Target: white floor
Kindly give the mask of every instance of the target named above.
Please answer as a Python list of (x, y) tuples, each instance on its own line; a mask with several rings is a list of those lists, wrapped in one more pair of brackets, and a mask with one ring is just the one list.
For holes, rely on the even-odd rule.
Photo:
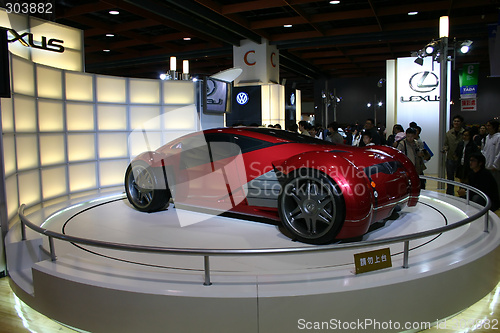
[[(329, 322), (333, 315), (344, 321), (358, 320), (360, 312), (368, 319), (400, 321), (436, 321), (458, 312), (481, 298), (495, 286), (499, 279), (497, 268), (490, 264), (497, 259), (500, 236), (497, 217), (491, 213), (490, 233), (483, 232), (485, 218), (448, 232), (410, 242), (410, 268), (403, 269), (402, 243), (363, 248), (297, 254), (210, 256), (211, 286), (204, 286), (203, 256), (193, 256), (128, 252), (78, 245), (60, 241), (55, 242), (56, 261), (44, 260), (41, 254), (31, 263), (25, 258), (12, 259), (20, 247), (19, 230), (12, 229), (7, 240), (8, 262), (14, 286), (23, 299), (41, 312), (74, 326), (95, 332), (132, 331), (137, 327), (122, 318), (125, 313), (142, 322), (141, 330), (146, 319), (151, 330), (168, 325), (184, 329), (192, 324), (192, 331), (202, 328), (206, 332), (233, 332), (235, 322), (245, 323), (245, 332), (288, 332), (301, 331), (298, 320)], [(131, 207), (121, 194), (74, 202), (66, 202), (33, 212), (28, 218), (47, 229), (73, 236), (124, 244), (185, 249), (267, 249), (309, 247), (313, 246), (291, 241), (274, 225), (179, 210), (171, 206), (168, 210), (152, 214), (141, 213)], [(453, 223), (477, 212), (477, 208), (458, 199), (434, 192), (424, 191), (416, 208), (405, 208), (397, 219), (380, 224), (365, 236), (363, 240), (373, 240), (416, 233)], [(390, 246), (393, 268), (359, 275), (354, 274), (353, 254)], [(106, 326), (102, 327), (94, 320), (87, 322), (75, 314), (89, 307), (104, 309), (109, 306), (119, 309), (122, 315), (115, 319), (108, 317)], [(189, 315), (205, 316), (211, 318), (201, 327), (189, 322)], [(174, 306), (181, 311), (167, 312), (160, 318), (154, 314), (159, 304), (168, 308)], [(36, 247), (38, 235), (28, 232), (34, 246), (24, 251), (29, 254)], [(141, 311), (129, 305), (124, 306), (124, 301), (140, 305)], [(49, 248), (47, 238), (41, 240), (45, 249)], [(405, 330), (383, 328), (384, 332)], [(221, 320), (230, 314), (233, 320)], [(283, 316), (283, 305), (287, 310)]]

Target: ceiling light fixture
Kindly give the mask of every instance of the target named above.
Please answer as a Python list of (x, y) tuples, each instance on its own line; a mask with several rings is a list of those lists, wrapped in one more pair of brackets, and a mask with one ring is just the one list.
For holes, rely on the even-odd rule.
[(189, 37), (184, 37), (183, 40), (185, 41), (189, 41), (192, 39)]
[(120, 12), (116, 10), (113, 10), (109, 11), (109, 14), (114, 15), (119, 15), (120, 13)]
[(284, 25), (285, 28), (290, 28), (294, 25), (288, 24)]
[(447, 16), (442, 16), (440, 17), (439, 26), (439, 37), (441, 38), (446, 37), (446, 39), (449, 35), (449, 17)]
[(335, 5), (340, 4), (340, 0), (333, 0), (329, 2), (330, 4)]
[(408, 12), (409, 17), (410, 16), (413, 16), (418, 14), (418, 11), (410, 11), (412, 12)]
[(110, 52), (110, 50), (108, 49), (104, 49), (103, 52)]
[(464, 54), (468, 53), (473, 42), (470, 40), (466, 40), (462, 42), (461, 41), (460, 47), (460, 51), (463, 55)]
[(111, 33), (108, 33), (104, 36), (109, 37), (114, 37), (115, 35)]

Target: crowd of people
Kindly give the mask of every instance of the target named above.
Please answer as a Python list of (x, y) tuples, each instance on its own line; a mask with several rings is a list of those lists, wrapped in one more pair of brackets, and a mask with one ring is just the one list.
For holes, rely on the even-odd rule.
[[(486, 124), (478, 126), (465, 126), (463, 116), (457, 115), (453, 117), (452, 127), (446, 134), (441, 153), (446, 154), (446, 176), (449, 181), (458, 179), (461, 183), (468, 184), (482, 191), (490, 198), (492, 211), (497, 210), (500, 206), (500, 144), (499, 121), (495, 119), (490, 120)], [(291, 126), (287, 126), (287, 130), (296, 132), (335, 143), (355, 146), (388, 145), (398, 149), (411, 160), (419, 174), (423, 175), (426, 168), (426, 162), (430, 160), (434, 154), (421, 138), (422, 128), (412, 121), (406, 129), (400, 124), (394, 125), (391, 133), (387, 135), (385, 128), (380, 125), (376, 126), (374, 119), (367, 119), (363, 126), (357, 124), (347, 126), (343, 128), (336, 122), (329, 123), (325, 129), (320, 125), (313, 126), (308, 122), (303, 120)], [(466, 191), (461, 186), (455, 193), (455, 185), (447, 184), (446, 194), (464, 196)], [(484, 200), (478, 195), (473, 195), (470, 199), (475, 202), (485, 204)], [(425, 189), (426, 185), (425, 180), (421, 180), (421, 188)]]

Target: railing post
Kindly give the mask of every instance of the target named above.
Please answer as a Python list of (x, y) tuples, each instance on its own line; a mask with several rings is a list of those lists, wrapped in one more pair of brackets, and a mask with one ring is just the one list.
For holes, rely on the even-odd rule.
[(403, 268), (407, 269), (408, 267), (409, 269), (409, 242), (408, 240), (404, 242), (404, 253), (403, 264)]
[(204, 269), (205, 273), (204, 284), (205, 286), (209, 286), (213, 284), (210, 281), (210, 269), (209, 260), (209, 256), (204, 256)]
[(466, 191), (466, 199), (467, 205), (470, 205), (470, 191), (468, 188)]
[(22, 220), (21, 218), (21, 231), (22, 241), (25, 241), (26, 239), (26, 228), (25, 224)]
[(49, 236), (48, 235), (49, 244), (51, 259), (52, 261), (56, 261), (56, 258), (54, 244), (53, 237)]
[(489, 212), (490, 211), (486, 212), (485, 217), (484, 228), (484, 232), (489, 233)]

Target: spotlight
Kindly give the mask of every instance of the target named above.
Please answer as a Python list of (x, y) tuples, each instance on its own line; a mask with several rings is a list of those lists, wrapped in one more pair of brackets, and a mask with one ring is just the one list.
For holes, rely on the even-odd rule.
[(423, 62), (424, 62), (423, 58), (419, 57), (417, 57), (414, 62), (415, 63), (421, 66), (423, 66)]
[(464, 40), (466, 41), (461, 42), (460, 47), (460, 52), (463, 54), (465, 54), (469, 52), (470, 50), (470, 46), (471, 46), (473, 42), (469, 40)]
[(437, 51), (438, 47), (438, 43), (437, 41), (433, 41), (428, 44), (427, 45), (424, 50), (425, 51), (425, 55), (431, 55), (435, 53)]

